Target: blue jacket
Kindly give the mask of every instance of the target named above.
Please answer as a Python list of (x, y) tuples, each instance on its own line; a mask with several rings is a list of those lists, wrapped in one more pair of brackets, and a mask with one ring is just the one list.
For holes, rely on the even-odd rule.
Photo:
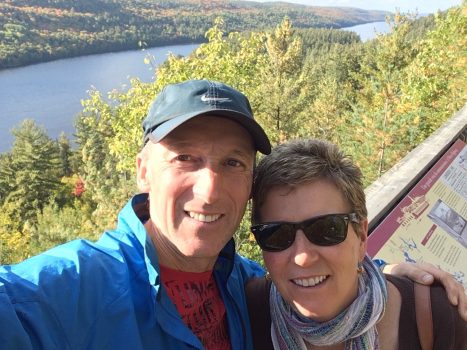
[[(117, 229), (103, 234), (97, 243), (81, 240), (73, 241), (52, 249), (16, 265), (0, 267), (0, 350), (45, 349), (132, 349), (203, 349), (202, 345), (198, 339), (183, 322), (160, 282), (156, 252), (146, 235), (146, 230), (134, 211), (133, 205), (146, 200), (146, 194), (134, 196), (120, 212)], [(264, 275), (264, 271), (259, 265), (236, 254), (232, 239), (221, 252), (214, 268), (214, 275), (226, 308), (232, 349), (252, 349), (252, 340), (244, 290), (244, 282), (254, 276)]]

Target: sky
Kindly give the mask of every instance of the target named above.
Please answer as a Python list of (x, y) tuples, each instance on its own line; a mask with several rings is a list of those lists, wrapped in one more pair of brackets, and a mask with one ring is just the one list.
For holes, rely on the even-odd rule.
[[(403, 12), (409, 12), (421, 14), (433, 13), (439, 10), (444, 10), (453, 6), (457, 6), (461, 4), (463, 0), (417, 0), (413, 1), (403, 0), (280, 0), (286, 2), (303, 4), (313, 6), (353, 7), (370, 10), (384, 10), (393, 12), (397, 9)], [(278, 0), (253, 0), (259, 2), (276, 1), (280, 1)]]

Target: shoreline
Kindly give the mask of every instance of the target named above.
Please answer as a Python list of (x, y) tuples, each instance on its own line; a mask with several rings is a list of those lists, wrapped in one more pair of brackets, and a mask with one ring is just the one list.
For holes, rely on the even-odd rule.
[(198, 41), (178, 41), (162, 44), (159, 45), (135, 48), (127, 47), (123, 48), (120, 50), (111, 50), (109, 51), (105, 50), (93, 52), (89, 52), (80, 54), (67, 56), (68, 55), (59, 55), (55, 57), (50, 57), (50, 59), (44, 59), (31, 62), (30, 63), (11, 66), (4, 67), (0, 67), (0, 73), (4, 71), (11, 70), (19, 68), (23, 68), (39, 64), (47, 63), (62, 60), (91, 56), (105, 54), (117, 53), (133, 51), (143, 51), (163, 47), (181, 45), (200, 45), (207, 42), (206, 40), (202, 40)]

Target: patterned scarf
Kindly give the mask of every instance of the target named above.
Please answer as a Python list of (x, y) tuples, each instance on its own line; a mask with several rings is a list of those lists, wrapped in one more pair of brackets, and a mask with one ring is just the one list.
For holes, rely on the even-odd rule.
[(273, 283), (270, 292), (270, 302), (272, 323), (271, 328), (272, 341), (276, 350), (302, 350), (307, 349), (305, 342), (318, 346), (339, 344), (345, 342), (345, 350), (360, 350), (379, 349), (379, 345), (376, 324), (384, 314), (387, 300), (387, 290), (385, 278), (369, 257), (365, 256), (363, 264), (364, 271), (358, 276), (358, 295), (351, 305), (333, 319), (320, 323), (303, 316), (296, 311), (286, 302), (282, 298)]

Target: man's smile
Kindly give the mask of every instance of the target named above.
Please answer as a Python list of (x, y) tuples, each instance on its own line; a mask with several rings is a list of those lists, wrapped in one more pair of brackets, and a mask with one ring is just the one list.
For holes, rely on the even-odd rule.
[(207, 223), (215, 221), (219, 219), (222, 215), (220, 214), (209, 214), (207, 215), (200, 213), (189, 211), (188, 214), (191, 218), (201, 222), (207, 222)]

